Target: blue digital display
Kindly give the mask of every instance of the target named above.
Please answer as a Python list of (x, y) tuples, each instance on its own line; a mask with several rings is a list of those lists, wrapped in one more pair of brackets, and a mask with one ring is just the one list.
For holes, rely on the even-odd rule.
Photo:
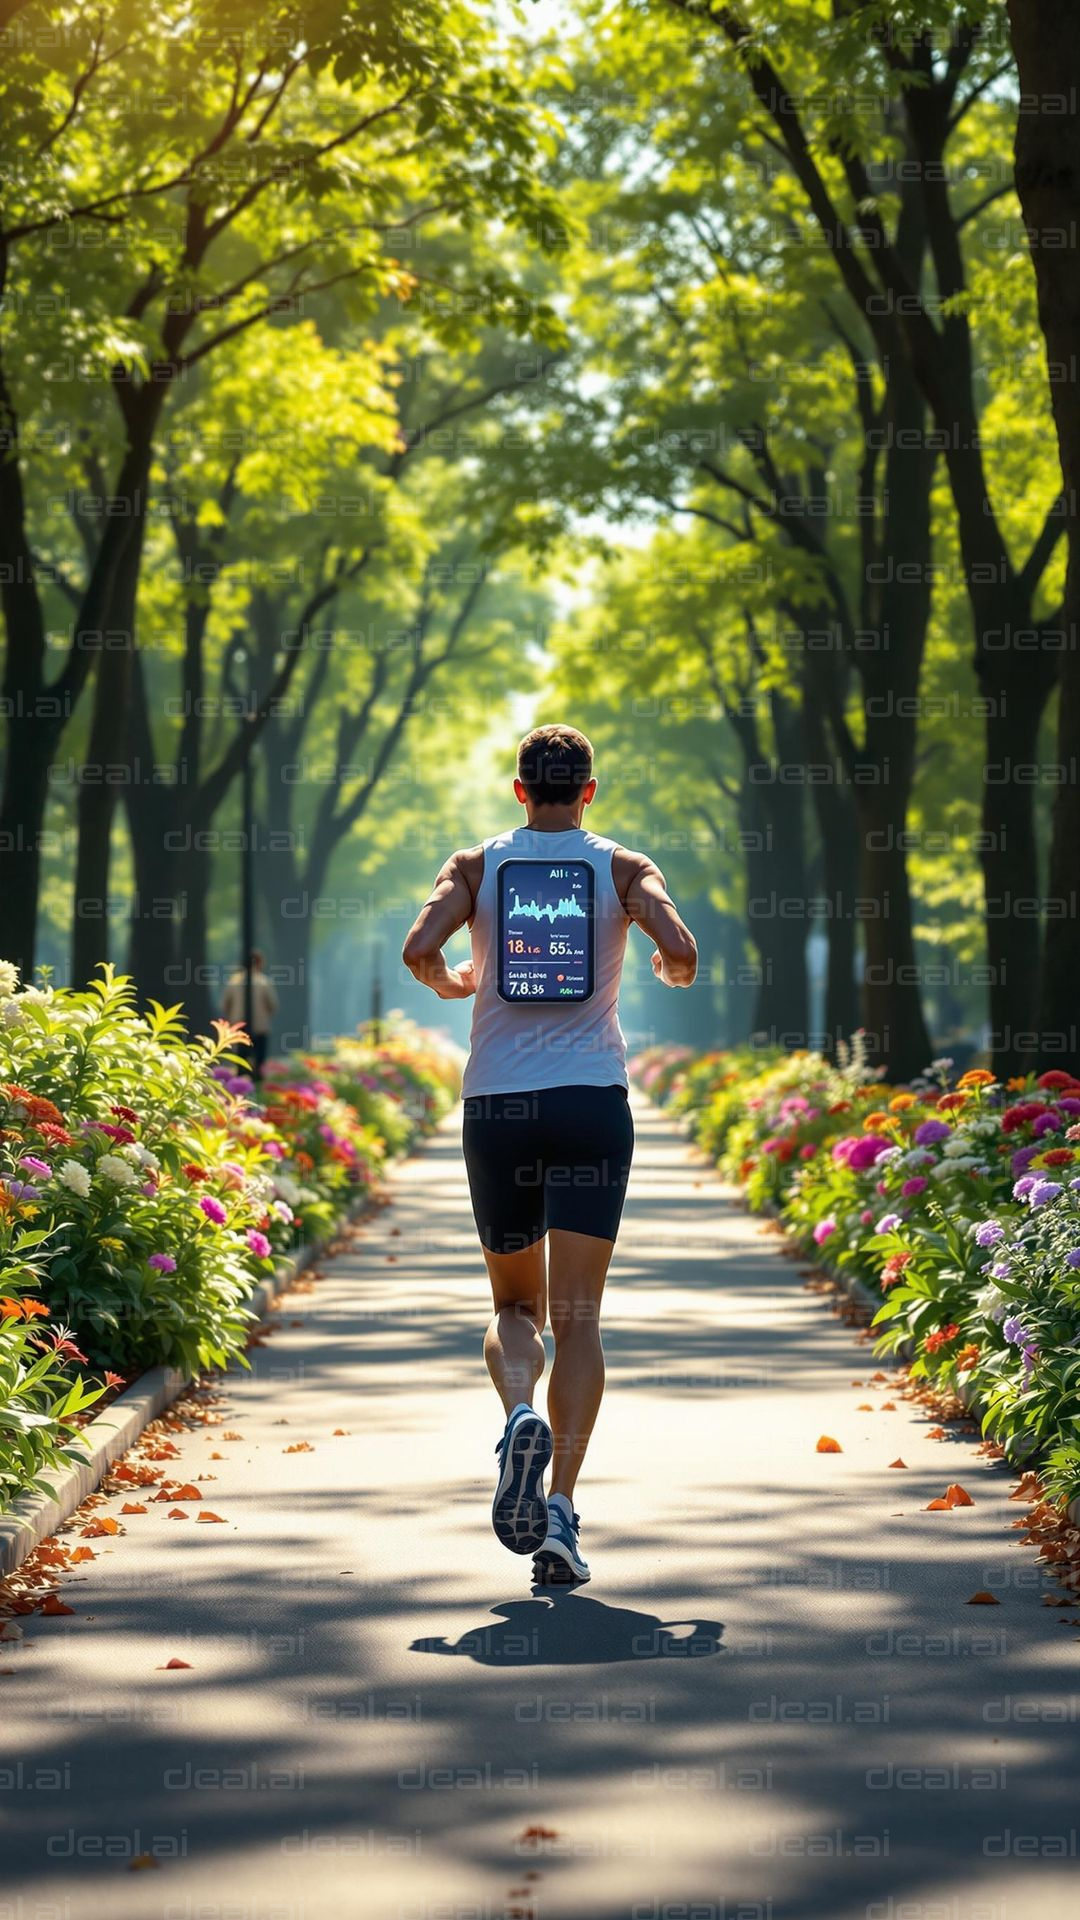
[(593, 993), (594, 939), (594, 869), (587, 862), (513, 859), (502, 862), (497, 872), (499, 960), (498, 991), (503, 999), (516, 1002), (569, 1002), (585, 1000)]

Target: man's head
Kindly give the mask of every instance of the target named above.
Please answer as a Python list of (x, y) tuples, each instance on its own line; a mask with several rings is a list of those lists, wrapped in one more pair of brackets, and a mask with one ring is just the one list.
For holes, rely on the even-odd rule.
[(526, 806), (530, 816), (539, 809), (551, 806), (568, 809), (579, 815), (596, 791), (596, 782), (592, 775), (593, 752), (591, 744), (584, 734), (569, 725), (550, 724), (535, 728), (520, 741), (517, 758), (518, 773), (514, 783), (515, 796)]

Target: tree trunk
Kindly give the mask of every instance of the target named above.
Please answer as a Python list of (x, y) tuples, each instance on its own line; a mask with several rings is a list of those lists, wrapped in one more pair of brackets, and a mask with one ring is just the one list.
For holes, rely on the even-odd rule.
[(1080, 1062), (1076, 989), (1080, 975), (1080, 786), (1076, 771), (1080, 745), (1080, 537), (1077, 526), (1077, 501), (1080, 482), (1080, 260), (1075, 236), (1080, 218), (1080, 123), (1074, 103), (1069, 114), (1049, 114), (1043, 109), (1047, 98), (1076, 97), (1080, 86), (1080, 13), (1047, 0), (1009, 0), (1008, 8), (1021, 86), (1021, 103), (1015, 143), (1016, 186), (1031, 245), (1040, 319), (1051, 374), (1050, 389), (1064, 482), (1069, 554), (1062, 619), (1065, 643), (1061, 658), (1058, 739), (1059, 784), (1056, 790), (1046, 895), (1047, 911), (1039, 1022), (1039, 1062), (1045, 1066)]
[(145, 493), (150, 461), (149, 435), (125, 456), (114, 497), (127, 511), (127, 529), (102, 598), (100, 624), (84, 611), (75, 638), (77, 646), (93, 636), (103, 643), (99, 661), (92, 723), (78, 800), (78, 836), (72, 952), (72, 980), (78, 986), (86, 983), (101, 960), (108, 958), (109, 885), (112, 824), (119, 785), (133, 776), (127, 745), (127, 715), (135, 634), (135, 618), (145, 522)]
[[(986, 724), (986, 753), (981, 856), (986, 904), (989, 988), (990, 1044), (994, 1071), (1002, 1078), (1026, 1072), (1040, 1052), (1037, 1019), (1040, 972), (1040, 893), (1038, 851), (1031, 781), (1023, 776), (1038, 765), (1040, 725), (1050, 690), (1049, 680), (1035, 669), (1026, 676), (997, 662)], [(1001, 610), (993, 624), (1002, 627)]]
[(859, 823), (853, 797), (840, 756), (829, 747), (820, 709), (811, 691), (803, 700), (804, 728), (811, 793), (820, 844), (821, 883), (818, 892), (823, 909), (827, 953), (823, 1032), (815, 1038), (828, 1058), (835, 1058), (839, 1042), (849, 1040), (859, 1023), (859, 995), (856, 977), (857, 940), (856, 897), (859, 885)]

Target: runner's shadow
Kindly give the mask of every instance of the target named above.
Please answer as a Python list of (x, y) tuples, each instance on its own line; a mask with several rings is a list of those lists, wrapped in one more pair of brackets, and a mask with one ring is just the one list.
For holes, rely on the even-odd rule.
[(642, 1660), (703, 1658), (719, 1653), (723, 1625), (714, 1621), (691, 1620), (662, 1623), (656, 1616), (627, 1608), (614, 1607), (579, 1594), (553, 1594), (538, 1598), (505, 1602), (490, 1610), (502, 1619), (465, 1632), (452, 1644), (441, 1635), (415, 1640), (409, 1650), (468, 1658), (487, 1666), (508, 1667), (616, 1663)]

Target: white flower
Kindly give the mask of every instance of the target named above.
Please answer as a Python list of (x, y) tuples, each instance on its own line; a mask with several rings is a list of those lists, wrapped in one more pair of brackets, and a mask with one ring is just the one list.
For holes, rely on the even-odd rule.
[(41, 988), (28, 985), (23, 991), (21, 997), (24, 1004), (48, 1005), (52, 1002), (54, 996), (52, 987)]
[(124, 1145), (120, 1150), (122, 1155), (140, 1167), (154, 1174), (160, 1170), (160, 1164), (156, 1156), (148, 1149), (139, 1142), (131, 1142)]
[(303, 1191), (300, 1183), (288, 1174), (281, 1172), (274, 1176), (274, 1184), (277, 1195), (294, 1207), (300, 1203)]
[(932, 1163), (934, 1159), (933, 1154), (923, 1147), (915, 1147), (903, 1154), (898, 1163), (902, 1167), (915, 1169), (924, 1167)]
[(0, 1018), (5, 1029), (12, 1029), (22, 1024), (24, 1018), (18, 999), (8, 997), (0, 1001)]
[(138, 1183), (138, 1174), (129, 1162), (118, 1154), (108, 1153), (100, 1157), (96, 1165), (96, 1171), (104, 1178), (119, 1186), (130, 1186)]
[(1006, 1305), (1008, 1297), (995, 1283), (989, 1283), (977, 1294), (975, 1303), (977, 1311), (985, 1317), (992, 1317)]
[(69, 1158), (63, 1162), (58, 1171), (57, 1178), (74, 1193), (80, 1197), (87, 1198), (90, 1192), (91, 1182), (88, 1170), (78, 1162)]
[(11, 963), (0, 961), (0, 996), (8, 996), (14, 994), (17, 990), (19, 977), (17, 968)]

